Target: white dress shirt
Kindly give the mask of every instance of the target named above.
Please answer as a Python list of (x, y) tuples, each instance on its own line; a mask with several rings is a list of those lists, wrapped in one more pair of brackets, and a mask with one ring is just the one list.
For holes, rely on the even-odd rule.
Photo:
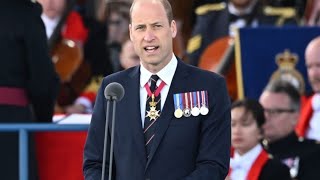
[(234, 156), (234, 157), (230, 159), (230, 166), (232, 169), (231, 174), (230, 176), (231, 180), (246, 180), (248, 172), (250, 171), (252, 165), (262, 151), (262, 148), (260, 144), (257, 144), (256, 146), (242, 156), (235, 151)]
[(306, 137), (309, 139), (314, 139), (320, 141), (320, 94), (316, 94), (312, 97), (311, 104), (313, 109), (313, 113), (309, 123), (309, 127), (307, 131)]
[(49, 39), (53, 33), (53, 32), (55, 29), (60, 19), (60, 17), (54, 18), (55, 19), (50, 19), (49, 17), (44, 14), (42, 14), (41, 17), (44, 23), (47, 37), (47, 39)]
[[(161, 70), (155, 75), (158, 75), (159, 79), (157, 82), (157, 86), (159, 86), (162, 81), (165, 81), (165, 85), (162, 89), (160, 93), (161, 93), (161, 109), (163, 109), (164, 104), (169, 91), (170, 86), (175, 72), (177, 67), (178, 62), (174, 54), (173, 54), (172, 58), (168, 64)], [(140, 104), (142, 123), (142, 128), (144, 125), (144, 121), (146, 113), (146, 108), (147, 92), (144, 86), (147, 82), (150, 86), (150, 78), (153, 74), (149, 71), (141, 64), (140, 69)]]

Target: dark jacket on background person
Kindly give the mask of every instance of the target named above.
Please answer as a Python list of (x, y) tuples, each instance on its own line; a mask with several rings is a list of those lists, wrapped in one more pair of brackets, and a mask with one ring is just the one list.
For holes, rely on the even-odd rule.
[[(51, 59), (49, 57), (44, 26), (40, 17), (41, 11), (41, 6), (28, 0), (11, 0), (9, 1), (2, 1), (0, 7), (0, 56), (1, 54), (0, 67), (0, 123), (15, 123), (40, 122), (51, 122), (52, 118), (55, 100), (57, 93), (59, 81), (58, 77), (55, 72)], [(0, 164), (1, 174), (1, 179), (14, 180), (18, 179), (19, 175), (18, 170), (18, 137), (17, 133), (4, 133), (0, 132), (0, 141), (1, 147), (0, 152), (1, 166)], [(30, 179), (34, 180), (36, 175), (35, 164), (34, 147), (30, 145), (29, 154), (29, 171)]]
[(271, 143), (266, 146), (267, 151), (275, 157), (279, 159), (290, 168), (291, 175), (300, 180), (320, 180), (320, 174), (318, 171), (320, 168), (320, 145), (315, 142), (317, 141), (311, 140), (298, 138), (298, 136), (293, 132), (286, 137), (275, 142)]
[[(246, 23), (245, 27), (266, 26), (275, 26), (281, 16), (275, 16), (269, 15), (264, 12), (264, 7), (261, 1), (257, 1), (253, 7), (251, 12), (241, 17), (234, 15), (230, 12), (229, 13), (228, 2), (221, 1), (214, 1), (210, 2), (204, 3), (196, 9), (196, 22), (194, 26), (192, 31), (192, 35), (188, 43), (187, 50), (188, 61), (193, 65), (198, 66), (201, 56), (207, 47), (211, 45), (216, 40), (220, 38), (229, 36), (229, 25), (234, 22), (238, 19), (244, 19)], [(298, 25), (294, 18), (288, 18), (284, 20), (283, 25)]]
[[(16, 88), (22, 90), (24, 98), (28, 101), (25, 105), (17, 106), (13, 104), (0, 102), (0, 114), (2, 118), (1, 122), (29, 122), (35, 120), (39, 122), (51, 122), (55, 100), (59, 83), (59, 79), (55, 72), (53, 64), (49, 56), (44, 26), (40, 17), (41, 11), (40, 5), (27, 0), (11, 0), (3, 2), (0, 7), (0, 22), (2, 25), (0, 29), (0, 52), (1, 56), (0, 67), (0, 88)], [(10, 94), (5, 94), (1, 92), (1, 97), (6, 96), (10, 96)]]

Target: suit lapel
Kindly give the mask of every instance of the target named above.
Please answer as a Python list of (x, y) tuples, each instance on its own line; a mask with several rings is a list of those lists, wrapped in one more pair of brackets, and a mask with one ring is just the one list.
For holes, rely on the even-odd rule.
[(155, 138), (154, 138), (150, 153), (149, 158), (147, 162), (146, 169), (150, 163), (168, 127), (173, 117), (174, 113), (174, 105), (173, 94), (182, 90), (186, 90), (180, 86), (183, 84), (184, 80), (187, 74), (186, 65), (184, 65), (179, 59), (176, 71), (172, 81), (171, 84), (165, 103), (160, 116), (157, 123), (156, 134)]
[(140, 160), (141, 160), (142, 164), (146, 165), (146, 155), (144, 138), (141, 118), (140, 111), (140, 76), (139, 67), (137, 67), (129, 76), (127, 83), (126, 83), (128, 91), (126, 92), (126, 96), (130, 98), (124, 108), (128, 109), (129, 110), (125, 112), (133, 112), (131, 113), (125, 113), (124, 117), (135, 122), (133, 122), (129, 123), (131, 124), (133, 129), (132, 131), (135, 138), (134, 137), (134, 142), (136, 146), (137, 151), (141, 153), (138, 154)]

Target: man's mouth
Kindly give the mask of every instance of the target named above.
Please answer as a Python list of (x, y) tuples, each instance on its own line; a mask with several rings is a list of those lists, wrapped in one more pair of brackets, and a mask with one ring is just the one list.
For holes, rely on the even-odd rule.
[(145, 47), (144, 50), (151, 53), (152, 52), (156, 51), (159, 47), (160, 46), (147, 46), (149, 47)]

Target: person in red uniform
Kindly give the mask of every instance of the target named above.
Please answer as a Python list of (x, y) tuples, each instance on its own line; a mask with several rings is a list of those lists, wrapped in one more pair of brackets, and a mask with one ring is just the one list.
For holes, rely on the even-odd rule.
[(308, 78), (313, 91), (313, 94), (310, 96), (304, 96), (302, 99), (302, 107), (300, 116), (297, 124), (296, 131), (299, 137), (305, 137), (309, 139), (314, 139), (318, 141), (320, 140), (320, 36), (312, 40), (308, 45), (305, 52), (305, 62), (307, 69)]
[[(67, 6), (67, 1), (65, 0), (38, 0), (41, 5), (42, 5), (43, 11), (41, 17), (45, 25), (46, 30), (47, 38), (50, 39), (58, 24), (61, 19), (64, 12)], [(73, 10), (71, 10), (68, 14), (64, 24), (61, 29), (61, 34), (63, 38), (69, 39), (83, 44), (85, 41), (88, 35), (88, 30), (85, 26), (83, 21), (82, 18), (79, 13)]]

